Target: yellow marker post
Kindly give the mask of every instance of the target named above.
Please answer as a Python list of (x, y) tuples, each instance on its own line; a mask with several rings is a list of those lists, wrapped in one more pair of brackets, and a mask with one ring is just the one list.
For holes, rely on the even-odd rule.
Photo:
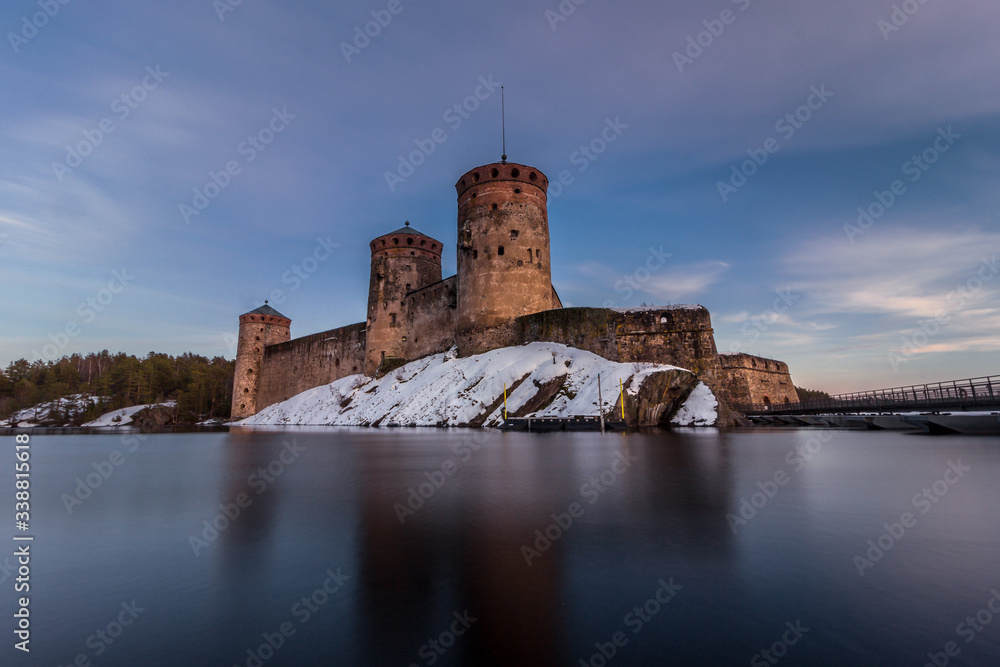
[(619, 382), (620, 386), (620, 395), (621, 407), (622, 419), (625, 420), (625, 414), (624, 397), (622, 380), (620, 378)]
[(505, 383), (503, 384), (504, 388), (504, 418), (506, 421), (508, 417), (507, 406), (507, 394), (506, 385)]

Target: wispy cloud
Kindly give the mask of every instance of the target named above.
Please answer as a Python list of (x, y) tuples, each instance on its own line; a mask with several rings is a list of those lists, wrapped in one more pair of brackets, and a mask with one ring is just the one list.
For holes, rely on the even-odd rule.
[[(894, 227), (878, 230), (862, 243), (848, 245), (841, 236), (820, 238), (801, 245), (785, 259), (784, 264), (794, 290), (807, 294), (806, 307), (817, 313), (836, 314), (876, 314), (894, 318), (912, 318), (932, 317), (940, 311), (954, 309), (954, 293), (974, 277), (985, 260), (1000, 252), (1000, 233), (961, 229), (950, 233)], [(1000, 287), (999, 278), (984, 285), (977, 298), (985, 300), (995, 299)]]

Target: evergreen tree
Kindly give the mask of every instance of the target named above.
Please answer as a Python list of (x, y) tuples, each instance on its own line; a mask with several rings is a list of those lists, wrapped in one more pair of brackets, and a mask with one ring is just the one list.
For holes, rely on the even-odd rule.
[[(0, 418), (6, 418), (16, 411), (38, 405), (43, 401), (59, 401), (52, 408), (52, 421), (79, 424), (116, 409), (133, 405), (178, 400), (178, 412), (182, 420), (195, 421), (211, 418), (227, 418), (230, 413), (233, 374), (235, 362), (219, 357), (210, 360), (205, 357), (188, 353), (176, 357), (152, 351), (142, 359), (122, 353), (112, 354), (104, 350), (99, 353), (84, 355), (76, 354), (49, 362), (20, 359), (12, 362), (0, 372)], [(69, 399), (80, 395), (89, 395), (94, 398), (85, 405), (74, 406)]]

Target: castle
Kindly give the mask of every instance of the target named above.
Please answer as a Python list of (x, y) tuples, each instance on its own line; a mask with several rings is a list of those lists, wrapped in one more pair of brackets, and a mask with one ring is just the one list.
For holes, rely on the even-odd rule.
[(557, 342), (596, 353), (612, 361), (665, 363), (686, 368), (697, 374), (721, 398), (733, 404), (795, 402), (797, 398), (786, 363), (744, 354), (718, 354), (709, 313), (703, 306), (646, 307), (634, 309), (564, 308), (551, 282), (547, 197), (548, 179), (539, 169), (505, 161), (471, 169), (456, 182), (458, 202), (457, 275), (442, 279), (441, 242), (406, 225), (371, 241), (371, 270), (366, 321), (291, 340), (291, 320), (267, 305), (241, 315), (235, 368), (232, 417), (239, 420), (308, 389), (357, 373), (379, 377), (415, 359), (457, 347), (460, 357), (536, 341)]

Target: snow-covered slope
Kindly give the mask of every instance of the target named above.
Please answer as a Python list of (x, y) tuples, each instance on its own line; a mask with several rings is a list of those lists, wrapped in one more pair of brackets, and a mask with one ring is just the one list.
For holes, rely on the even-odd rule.
[[(0, 421), (0, 427), (33, 427), (41, 425), (58, 427), (68, 425), (64, 417), (68, 413), (79, 413), (100, 402), (100, 397), (83, 394), (70, 396), (56, 401), (43, 403), (14, 413), (8, 420)], [(132, 406), (107, 413), (95, 420), (82, 424), (83, 427), (113, 427), (131, 424), (133, 415), (146, 408), (161, 406), (173, 408), (177, 401), (168, 401), (161, 403)]]
[[(454, 351), (417, 360), (377, 380), (357, 374), (304, 392), (286, 401), (269, 407), (238, 423), (246, 425), (310, 424), (315, 425), (375, 425), (456, 426), (474, 424), (497, 425), (503, 421), (503, 402), (504, 384), (508, 390), (507, 411), (514, 415), (535, 401), (544, 404), (530, 414), (537, 416), (597, 415), (598, 409), (598, 375), (600, 375), (604, 412), (610, 416), (619, 398), (619, 381), (630, 396), (637, 396), (644, 379), (666, 371), (688, 372), (672, 366), (643, 363), (615, 363), (588, 352), (553, 343), (532, 343), (524, 346), (504, 348), (465, 358), (456, 358)], [(702, 397), (693, 411), (704, 417)], [(561, 383), (553, 398), (544, 396), (546, 389), (553, 390)]]
[(133, 415), (142, 410), (153, 407), (174, 407), (177, 401), (168, 401), (163, 403), (140, 405), (124, 408), (107, 413), (95, 420), (86, 423), (81, 426), (86, 427), (113, 427), (127, 425), (131, 424)]
[(54, 401), (44, 402), (32, 407), (15, 412), (9, 419), (0, 422), (0, 427), (18, 426), (27, 427), (51, 423), (56, 415), (60, 415), (58, 422), (63, 422), (62, 418), (67, 412), (74, 413), (82, 412), (92, 405), (98, 404), (101, 398), (87, 394), (76, 394)]

